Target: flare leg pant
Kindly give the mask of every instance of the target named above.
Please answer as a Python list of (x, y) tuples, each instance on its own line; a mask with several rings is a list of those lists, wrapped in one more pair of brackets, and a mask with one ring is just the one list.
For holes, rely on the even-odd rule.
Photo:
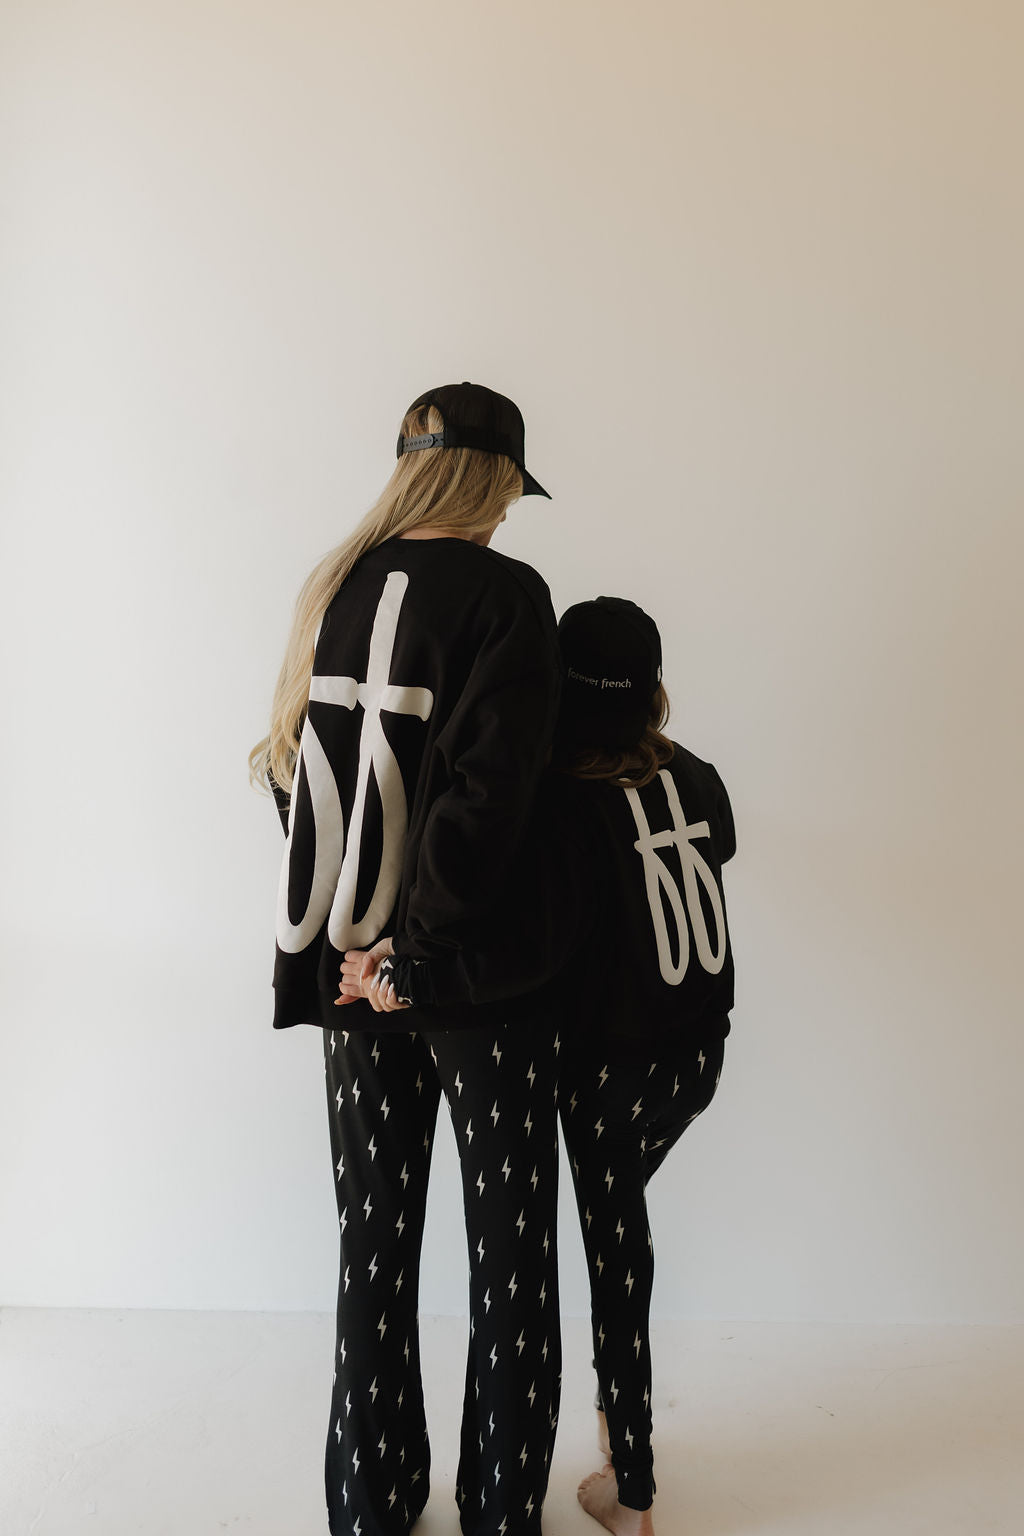
[(457, 1497), (465, 1536), (538, 1536), (558, 1410), (561, 1366), (556, 1245), (557, 1149), (555, 1032), (548, 1020), (500, 1029), (373, 1035), (336, 1029), (324, 1031), (326, 1078), (341, 1247), (334, 1387), (326, 1456), (326, 1490), (331, 1536), (405, 1536), (427, 1499), (430, 1457), (421, 1383), (417, 1317), (420, 1253), (431, 1150), (440, 1095), (448, 1101), (460, 1157), (470, 1266), (470, 1328)]
[(658, 1061), (611, 1063), (579, 1050), (562, 1068), (560, 1087), (562, 1129), (572, 1169), (590, 1277), (595, 1364), (599, 1385), (598, 1405), (605, 1411), (620, 1504), (637, 1509), (649, 1508), (654, 1494), (649, 1319), (655, 1256), (647, 1217), (646, 1184), (685, 1129), (709, 1104), (716, 1089), (724, 1055), (724, 1041), (717, 1040)]

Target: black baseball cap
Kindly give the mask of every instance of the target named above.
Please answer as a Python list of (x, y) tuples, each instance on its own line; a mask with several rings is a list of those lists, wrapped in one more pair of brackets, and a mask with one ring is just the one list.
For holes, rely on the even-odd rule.
[(464, 382), (434, 388), (418, 397), (409, 409), (432, 405), (441, 413), (444, 423), (443, 431), (411, 437), (398, 436), (397, 456), (429, 447), (465, 447), (507, 456), (514, 462), (522, 477), (524, 496), (534, 494), (550, 498), (549, 494), (525, 468), (524, 429), (523, 415), (511, 400), (481, 385)]
[(629, 748), (640, 740), (650, 718), (651, 701), (661, 678), (661, 639), (655, 622), (637, 604), (622, 598), (604, 596), (569, 607), (558, 624), (563, 680), (558, 739), (568, 748), (598, 747)]

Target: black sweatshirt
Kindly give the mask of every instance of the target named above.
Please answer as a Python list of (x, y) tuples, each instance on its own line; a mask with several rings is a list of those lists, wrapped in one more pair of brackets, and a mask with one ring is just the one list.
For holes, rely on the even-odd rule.
[[(392, 540), (368, 552), (358, 563), (329, 605), (317, 639), (308, 710), (291, 796), (277, 799), (288, 807), (289, 829), (278, 900), (275, 1028), (301, 1023), (381, 1030), (423, 1027), (413, 1011), (376, 1015), (364, 1000), (335, 1009), (343, 952), (395, 934), (397, 955), (434, 964), (440, 978), (526, 872), (536, 844), (534, 797), (550, 748), (557, 705), (559, 668), (554, 615), (547, 586), (532, 568), (489, 549), (460, 539)], [(503, 972), (496, 993), (474, 959), (455, 1000), (430, 1010), (430, 1027), (449, 1028), (496, 1023), (510, 1014), (507, 999), (526, 988)]]
[(613, 1054), (649, 1054), (727, 1035), (734, 998), (734, 965), (724, 899), (722, 867), (737, 850), (729, 797), (717, 770), (675, 742), (673, 756), (651, 783), (636, 791), (597, 781), (576, 781), (580, 825), (597, 852), (601, 873), (594, 897), (593, 926), (566, 988), (567, 1006), (583, 1031), (604, 1035)]
[[(724, 901), (721, 866), (735, 853), (735, 832), (729, 798), (716, 769), (676, 743), (673, 757), (648, 786), (627, 790), (610, 783), (547, 775), (532, 832), (537, 845), (530, 862), (546, 889), (534, 888), (526, 900), (519, 885), (476, 935), (476, 963), (493, 988), (525, 975), (533, 986), (561, 968), (558, 1010), (567, 1028), (615, 1056), (658, 1055), (728, 1034), (734, 987), (733, 959)], [(397, 991), (421, 1005), (465, 995), (469, 953), (462, 953), (457, 966), (396, 960), (392, 970)]]

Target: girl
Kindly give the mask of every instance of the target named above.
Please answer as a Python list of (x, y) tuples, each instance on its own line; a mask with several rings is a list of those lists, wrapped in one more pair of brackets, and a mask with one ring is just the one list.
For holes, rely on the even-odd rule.
[(419, 1258), (432, 1138), (441, 1093), (451, 1109), (462, 1166), (471, 1274), (471, 1328), (457, 1497), (466, 1536), (538, 1533), (557, 1410), (560, 1357), (554, 1236), (556, 1183), (555, 1020), (541, 1002), (458, 1002), (389, 1022), (358, 1001), (338, 1015), (333, 1006), (343, 952), (397, 932), (397, 953), (408, 963), (433, 961), (441, 975), (472, 921), (486, 917), (510, 879), (551, 743), (558, 687), (557, 636), (547, 587), (534, 570), (487, 547), (510, 504), (522, 494), (546, 494), (525, 469), (523, 418), (510, 399), (465, 382), (433, 390), (416, 400), (403, 419), (393, 476), (357, 531), (318, 565), (302, 590), (275, 698), (270, 734), (251, 754), (252, 773), (274, 789), (288, 831), (278, 899), (275, 1027), (322, 1026), (341, 1249), (335, 1374), (326, 1457), (326, 1491), (331, 1536), (400, 1536), (413, 1526), (427, 1499), (429, 1456), (416, 1335)]
[(573, 964), (569, 1007), (575, 1022), (560, 1064), (560, 1114), (572, 1170), (591, 1284), (599, 1443), (610, 1462), (581, 1483), (577, 1496), (585, 1509), (617, 1536), (653, 1536), (653, 1475), (649, 1317), (654, 1261), (645, 1196), (646, 1184), (688, 1125), (708, 1106), (718, 1084), (733, 998), (733, 964), (722, 889), (722, 866), (736, 851), (729, 797), (715, 769), (662, 734), (669, 706), (661, 680), (661, 644), (656, 625), (639, 607), (622, 599), (600, 598), (568, 609), (559, 626), (564, 678), (558, 737), (559, 764), (576, 780), (578, 822), (599, 854), (600, 879), (595, 891), (596, 920), (583, 951)]
[[(661, 642), (655, 623), (631, 601), (604, 597), (569, 608), (559, 626), (564, 682), (556, 744), (557, 764), (570, 780), (545, 788), (544, 804), (557, 806), (561, 854), (547, 866), (546, 880), (558, 883), (558, 936), (566, 962), (560, 1029), (559, 1112), (572, 1169), (591, 1283), (599, 1445), (609, 1461), (579, 1485), (581, 1506), (617, 1536), (653, 1536), (653, 1474), (649, 1314), (654, 1265), (645, 1186), (688, 1125), (708, 1106), (718, 1084), (733, 998), (733, 964), (722, 889), (722, 866), (736, 850), (728, 795), (715, 769), (661, 733), (669, 708), (661, 677)], [(343, 989), (362, 991), (384, 1010), (427, 996), (428, 969), (386, 959), (378, 968), (354, 953), (343, 967)], [(508, 941), (508, 927), (520, 895), (513, 891), (498, 931), (479, 939), (493, 969), (542, 968), (556, 928), (548, 918), (535, 916), (528, 943)]]

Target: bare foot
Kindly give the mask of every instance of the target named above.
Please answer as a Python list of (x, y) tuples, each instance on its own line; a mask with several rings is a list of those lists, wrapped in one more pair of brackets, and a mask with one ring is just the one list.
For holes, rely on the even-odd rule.
[(642, 1512), (619, 1504), (614, 1469), (610, 1465), (584, 1479), (578, 1487), (578, 1500), (583, 1509), (615, 1536), (654, 1536), (652, 1507)]
[(597, 1434), (597, 1441), (598, 1449), (602, 1453), (606, 1465), (611, 1464), (611, 1451), (606, 1416), (602, 1410), (597, 1410), (598, 1429)]

